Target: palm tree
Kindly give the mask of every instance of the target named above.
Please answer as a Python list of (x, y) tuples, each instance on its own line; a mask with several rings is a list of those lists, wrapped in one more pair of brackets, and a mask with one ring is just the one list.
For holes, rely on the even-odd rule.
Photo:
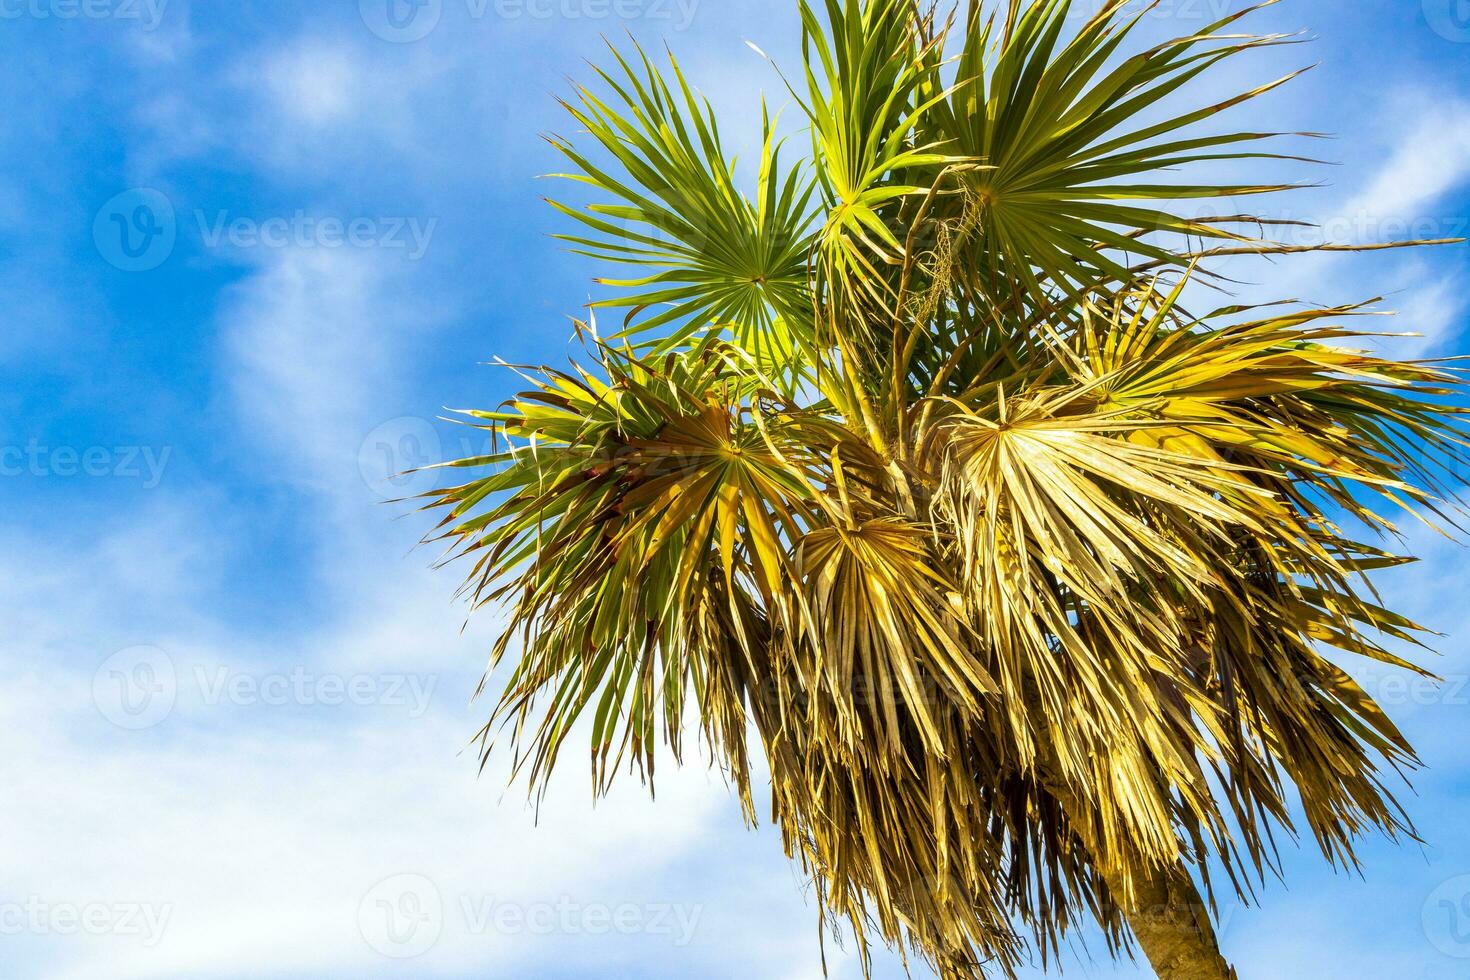
[[(541, 790), (573, 731), (589, 733), (594, 793), (627, 765), (651, 784), (656, 753), (700, 737), (755, 821), (752, 752), (770, 767), (770, 816), (813, 881), (823, 918), (848, 922), (866, 967), (873, 938), (918, 955), (947, 979), (1013, 974), (1025, 959), (1053, 962), (1069, 929), (1095, 919), (1115, 956), (1140, 948), (1162, 978), (1233, 977), (1211, 927), (1221, 891), (1249, 900), (1278, 864), (1272, 833), (1304, 822), (1331, 863), (1352, 866), (1362, 833), (1413, 834), (1384, 781), (1417, 764), (1411, 745), (1337, 662), (1350, 655), (1420, 671), (1387, 647), (1416, 641), (1420, 628), (1378, 604), (1369, 573), (1408, 562), (1385, 546), (1397, 511), (1452, 524), (1445, 486), (1462, 457), (1461, 376), (1451, 364), (1388, 360), (1352, 325), (1365, 306), (1194, 308), (1221, 290), (1212, 257), (1300, 251), (1270, 238), (1271, 223), (1209, 202), (1287, 190), (1283, 185), (1166, 183), (1159, 173), (1191, 164), (1292, 159), (1268, 151), (1275, 134), (1197, 129), (1287, 79), (1180, 112), (1180, 98), (1223, 61), (1293, 39), (1238, 34), (1239, 12), (1180, 39), (1128, 52), (1143, 10), (1110, 0), (1093, 17), (1075, 15), (1070, 0), (1020, 0), (940, 18), (911, 0), (802, 2), (804, 70), (789, 82), (811, 149), (795, 166), (768, 113), (754, 180), (738, 180), (711, 109), (679, 71), (629, 47), (567, 106), (587, 142), (553, 139), (592, 204), (555, 206), (578, 223), (573, 249), (624, 271), (580, 328), (592, 366), (528, 371), (529, 389), (499, 410), (466, 413), (495, 438), (493, 453), (448, 464), (472, 471), (468, 483), (430, 495), (474, 606), (505, 604), (510, 621), (492, 656), (511, 671), (478, 748), (509, 727), (517, 771)], [(596, 312), (622, 311), (616, 335), (598, 334)]]

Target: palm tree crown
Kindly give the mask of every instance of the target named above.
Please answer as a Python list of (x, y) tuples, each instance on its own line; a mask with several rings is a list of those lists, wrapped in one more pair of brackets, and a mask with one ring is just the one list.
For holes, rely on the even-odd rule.
[(651, 780), (656, 752), (697, 730), (755, 820), (751, 752), (770, 766), (771, 817), (814, 880), (823, 912), (848, 920), (863, 951), (872, 937), (915, 952), (947, 978), (1013, 973), (1027, 957), (1053, 958), (1068, 928), (1095, 919), (1116, 953), (1135, 938), (1162, 977), (1230, 977), (1209, 923), (1219, 889), (1248, 898), (1276, 862), (1272, 832), (1303, 818), (1329, 861), (1351, 866), (1360, 834), (1410, 830), (1383, 781), (1415, 765), (1413, 750), (1378, 705), (1334, 662), (1346, 653), (1419, 670), (1387, 649), (1419, 628), (1377, 603), (1368, 573), (1407, 562), (1382, 546), (1397, 511), (1450, 522), (1443, 484), (1461, 460), (1460, 373), (1450, 364), (1395, 361), (1362, 349), (1361, 306), (1191, 308), (1213, 286), (1212, 256), (1293, 250), (1261, 237), (1270, 223), (1209, 202), (1284, 190), (1283, 186), (1166, 183), (1162, 172), (1198, 163), (1270, 158), (1273, 134), (1199, 129), (1285, 79), (1175, 115), (1176, 95), (1226, 59), (1292, 39), (1238, 34), (1239, 12), (1186, 37), (1129, 52), (1143, 9), (1119, 0), (1079, 18), (1068, 0), (973, 4), (945, 21), (911, 0), (802, 2), (804, 66), (789, 83), (811, 141), (799, 164), (768, 116), (754, 184), (738, 182), (713, 114), (678, 69), (627, 49), (566, 107), (589, 140), (552, 139), (596, 202), (556, 206), (579, 224), (566, 241), (619, 273), (599, 310), (622, 312), (615, 337), (582, 323), (595, 366), (532, 372), (530, 389), (499, 410), (467, 413), (498, 440), (495, 453), (448, 464), (471, 471), (469, 482), (432, 495), (475, 605), (506, 602), (511, 620), (493, 655), (514, 665), (480, 747), (509, 722), (519, 765), (541, 787), (575, 727), (589, 731), (595, 791), (629, 765)]

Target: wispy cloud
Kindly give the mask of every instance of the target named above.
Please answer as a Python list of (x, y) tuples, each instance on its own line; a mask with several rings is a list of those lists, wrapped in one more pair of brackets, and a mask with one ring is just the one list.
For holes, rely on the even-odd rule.
[(1444, 197), (1470, 181), (1470, 103), (1444, 100), (1427, 92), (1401, 95), (1384, 115), (1383, 124), (1388, 130), (1391, 155), (1381, 164), (1368, 182), (1335, 210), (1346, 217), (1365, 215), (1377, 223), (1395, 220), (1411, 222), (1446, 215)]

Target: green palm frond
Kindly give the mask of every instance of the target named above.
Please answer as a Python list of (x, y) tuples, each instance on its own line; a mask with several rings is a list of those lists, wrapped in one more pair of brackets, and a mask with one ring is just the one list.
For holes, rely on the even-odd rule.
[(922, 179), (925, 170), (951, 162), (946, 154), (915, 141), (923, 116), (943, 99), (943, 93), (921, 94), (936, 41), (923, 37), (910, 0), (877, 0), (866, 5), (825, 0), (826, 27), (809, 2), (801, 3), (806, 74), (803, 106), (810, 120), (818, 175), (828, 213), (820, 238), (824, 277), (835, 294), (831, 300), (891, 302), (881, 289), (887, 283), (878, 266), (896, 263), (904, 250), (884, 215), (905, 198), (928, 192), (924, 184), (906, 183), (901, 175), (915, 170)]
[(1225, 31), (1271, 0), (1223, 18), (1191, 34), (1122, 59), (1118, 52), (1148, 12), (1148, 5), (1110, 0), (1068, 40), (1063, 33), (1077, 13), (1071, 0), (1048, 0), (1011, 8), (1012, 18), (999, 32), (978, 4), (972, 4), (951, 97), (929, 114), (924, 138), (944, 144), (948, 152), (984, 163), (987, 168), (965, 175), (959, 200), (979, 210), (962, 265), (991, 299), (1009, 299), (1011, 281), (1039, 290), (1043, 284), (1090, 284), (1101, 278), (1127, 281), (1129, 259), (1172, 261), (1188, 238), (1245, 239), (1230, 226), (1270, 224), (1248, 214), (1192, 220), (1157, 204), (1250, 196), (1288, 189), (1290, 185), (1163, 183), (1156, 176), (1194, 163), (1295, 158), (1251, 148), (1285, 134), (1256, 132), (1194, 133), (1194, 127), (1288, 82), (1296, 73), (1207, 106), (1158, 119), (1169, 98), (1224, 61), (1246, 52), (1293, 41), (1283, 35), (1243, 36)]
[(582, 255), (647, 273), (632, 277), (599, 280), (624, 294), (595, 304), (595, 308), (627, 309), (628, 335), (653, 333), (657, 350), (671, 349), (707, 328), (726, 328), (774, 369), (786, 368), (813, 323), (806, 265), (811, 243), (813, 181), (798, 168), (784, 169), (770, 118), (766, 116), (754, 202), (738, 190), (733, 161), (726, 157), (711, 107), (691, 90), (676, 62), (671, 61), (672, 87), (639, 49), (634, 63), (612, 48), (619, 72), (598, 71), (610, 94), (605, 98), (584, 87), (568, 110), (605, 151), (612, 164), (601, 164), (558, 136), (550, 140), (579, 170), (574, 173), (553, 175), (591, 186), (616, 200), (596, 202), (582, 210), (551, 202), (589, 229), (582, 235), (558, 235)]

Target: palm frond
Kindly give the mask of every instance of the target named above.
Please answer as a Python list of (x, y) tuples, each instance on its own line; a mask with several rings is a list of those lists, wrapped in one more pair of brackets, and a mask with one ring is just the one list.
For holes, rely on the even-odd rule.
[(812, 322), (806, 264), (811, 245), (813, 179), (781, 164), (781, 148), (768, 115), (764, 119), (763, 147), (753, 202), (738, 189), (733, 160), (726, 157), (712, 109), (688, 84), (676, 62), (670, 61), (672, 85), (639, 48), (634, 61), (610, 47), (619, 70), (598, 72), (609, 93), (605, 98), (584, 87), (566, 110), (597, 142), (611, 162), (603, 164), (562, 137), (550, 140), (577, 168), (576, 172), (554, 175), (592, 187), (615, 200), (594, 202), (582, 210), (551, 202), (586, 227), (584, 235), (558, 235), (578, 252), (606, 263), (630, 267), (642, 274), (598, 280), (623, 294), (594, 304), (594, 308), (627, 310), (627, 336), (653, 335), (655, 350), (670, 350), (708, 328), (725, 328), (778, 373), (786, 373)]
[(618, 338), (591, 341), (591, 367), (528, 372), (530, 387), (501, 410), (467, 414), (495, 438), (493, 452), (448, 464), (471, 479), (427, 496), (474, 607), (504, 605), (509, 622), (491, 657), (509, 673), (479, 745), (487, 757), (508, 726), (518, 769), (541, 792), (573, 730), (588, 730), (594, 791), (602, 793), (625, 763), (651, 781), (660, 744), (679, 758), (696, 728), (754, 821), (753, 751), (769, 764), (772, 815), (788, 853), (811, 873), (822, 914), (847, 920), (864, 959), (873, 938), (912, 951), (948, 980), (1015, 974), (1031, 953), (1049, 963), (1081, 920), (1095, 921), (1114, 955), (1138, 945), (1165, 976), (1230, 978), (1207, 914), (1221, 892), (1247, 902), (1278, 867), (1276, 835), (1309, 831), (1331, 863), (1352, 867), (1363, 833), (1414, 834), (1389, 782), (1418, 765), (1412, 746), (1346, 669), (1359, 657), (1418, 673), (1423, 629), (1383, 604), (1377, 573), (1413, 561), (1390, 547), (1404, 519), (1455, 533), (1470, 441), (1465, 370), (1456, 362), (1398, 361), (1369, 350), (1368, 305), (1225, 307), (1194, 316), (1181, 299), (1223, 251), (1293, 251), (1239, 234), (1248, 216), (1185, 217), (1184, 203), (1269, 193), (1288, 184), (1169, 184), (1162, 173), (1189, 164), (1269, 159), (1268, 134), (1194, 129), (1287, 79), (1183, 111), (1167, 108), (1228, 59), (1293, 40), (1232, 33), (1252, 6), (1188, 36), (1129, 53), (1127, 46), (1146, 10), (1111, 0), (1078, 24), (1070, 0), (1017, 0), (943, 25), (910, 0), (801, 2), (805, 64), (798, 98), (811, 130), (812, 159), (787, 169), (767, 117), (753, 201), (741, 193), (711, 112), (673, 64), (667, 77), (638, 51), (568, 107), (598, 151), (554, 140), (600, 200), (584, 210), (558, 205), (589, 230), (566, 239), (589, 257), (638, 270), (598, 306), (630, 311)]

